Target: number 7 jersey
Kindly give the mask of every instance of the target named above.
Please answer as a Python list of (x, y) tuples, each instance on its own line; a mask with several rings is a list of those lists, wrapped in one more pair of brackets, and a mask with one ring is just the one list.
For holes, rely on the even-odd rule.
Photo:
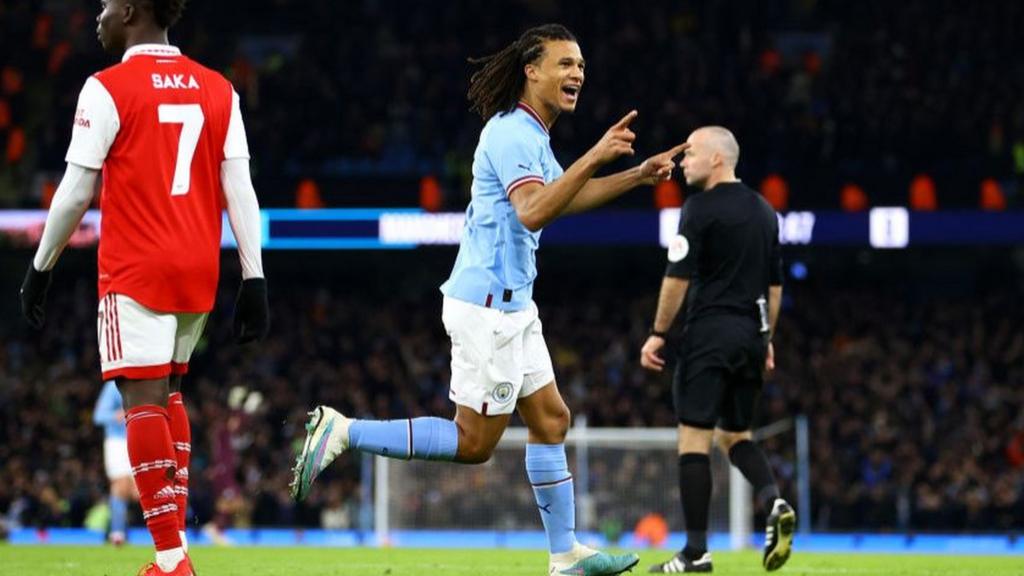
[(120, 63), (90, 77), (81, 91), (66, 162), (102, 171), (101, 228), (98, 255), (99, 298), (111, 293), (125, 294), (150, 309), (162, 312), (206, 312), (212, 309), (217, 286), (224, 196), (220, 178), (222, 161), (232, 158), (250, 158), (237, 95), (226, 78), (186, 57), (174, 46), (148, 44), (131, 47)]

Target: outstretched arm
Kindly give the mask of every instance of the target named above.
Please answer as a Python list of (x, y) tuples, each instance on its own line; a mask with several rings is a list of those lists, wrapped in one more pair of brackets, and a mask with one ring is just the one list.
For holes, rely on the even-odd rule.
[(540, 230), (563, 213), (600, 165), (595, 163), (589, 154), (583, 156), (570, 166), (559, 178), (545, 185), (535, 182), (524, 184), (515, 188), (511, 193), (509, 198), (521, 223), (530, 231)]
[(578, 213), (601, 206), (639, 185), (652, 185), (671, 178), (674, 163), (673, 158), (686, 150), (691, 145), (683, 143), (649, 158), (640, 165), (605, 177), (589, 179), (565, 209), (565, 213)]
[(599, 167), (623, 155), (633, 155), (632, 143), (635, 139), (635, 135), (628, 127), (637, 115), (637, 111), (631, 111), (608, 130), (595, 146), (569, 167), (559, 178), (547, 184), (531, 182), (510, 189), (510, 201), (513, 205), (520, 221), (528, 230), (538, 231), (563, 213), (573, 200), (581, 191)]

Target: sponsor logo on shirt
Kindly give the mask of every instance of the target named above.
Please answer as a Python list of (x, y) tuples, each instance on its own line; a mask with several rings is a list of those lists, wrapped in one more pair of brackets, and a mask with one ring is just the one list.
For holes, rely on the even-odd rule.
[(200, 89), (200, 86), (192, 74), (188, 75), (187, 80), (184, 74), (152, 74), (151, 77), (154, 89)]
[(79, 127), (86, 128), (90, 128), (91, 124), (88, 118), (86, 118), (84, 109), (77, 109), (74, 121), (74, 125)]

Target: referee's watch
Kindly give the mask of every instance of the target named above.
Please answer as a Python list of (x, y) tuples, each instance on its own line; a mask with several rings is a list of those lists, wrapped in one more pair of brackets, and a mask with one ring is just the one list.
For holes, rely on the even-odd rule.
[(666, 332), (656, 330), (652, 327), (649, 332), (649, 336), (655, 336), (660, 338), (664, 340), (668, 340), (668, 333)]

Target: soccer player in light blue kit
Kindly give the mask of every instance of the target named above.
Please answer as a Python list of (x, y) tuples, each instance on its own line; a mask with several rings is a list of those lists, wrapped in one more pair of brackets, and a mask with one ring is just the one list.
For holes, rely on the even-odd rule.
[(561, 113), (574, 111), (584, 80), (584, 60), (574, 36), (560, 24), (535, 27), (498, 53), (472, 62), (484, 66), (471, 77), (468, 99), (486, 121), (474, 156), (472, 194), (459, 251), (451, 276), (440, 289), (444, 295), (442, 319), (452, 343), (450, 398), (457, 404), (455, 420), (427, 417), (390, 421), (352, 420), (323, 405), (311, 412), (304, 449), (296, 465), (293, 496), (304, 499), (317, 475), (347, 448), (400, 459), (446, 460), (470, 464), (487, 462), (516, 409), (529, 430), (525, 467), (536, 497), (549, 544), (549, 574), (612, 575), (631, 569), (638, 561), (636, 554), (608, 555), (576, 542), (573, 482), (567, 464), (564, 443), (571, 416), (559, 392), (532, 292), (536, 271), (535, 254), (543, 227), (559, 216), (599, 206), (637, 186), (671, 178), (673, 157), (685, 151), (686, 143), (652, 157), (636, 167), (600, 179), (593, 176), (600, 167), (624, 155), (632, 155), (635, 135), (628, 127), (638, 113), (632, 111), (610, 128), (592, 149), (563, 172), (550, 147), (548, 130)]
[(114, 381), (110, 380), (105, 384), (98, 398), (94, 409), (93, 420), (96, 425), (104, 428), (105, 437), (104, 444), (104, 459), (105, 471), (110, 482), (110, 491), (109, 502), (111, 517), (109, 539), (112, 544), (119, 546), (125, 542), (127, 523), (127, 508), (129, 500), (138, 500), (138, 495), (133, 478), (128, 454), (125, 415), (122, 398)]

